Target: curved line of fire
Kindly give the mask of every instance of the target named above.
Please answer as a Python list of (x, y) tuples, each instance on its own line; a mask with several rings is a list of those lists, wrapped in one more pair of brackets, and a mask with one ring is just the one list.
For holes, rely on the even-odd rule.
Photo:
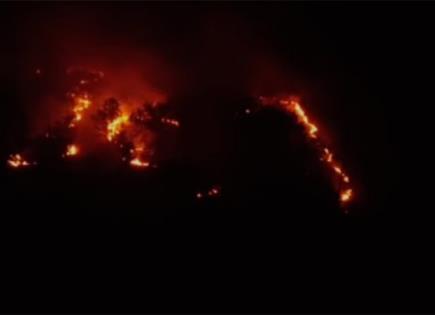
[(351, 185), (349, 176), (335, 159), (332, 150), (320, 142), (318, 134), (319, 133), (319, 129), (309, 118), (298, 99), (295, 97), (289, 96), (280, 98), (276, 97), (260, 97), (260, 103), (265, 106), (277, 106), (283, 109), (292, 115), (294, 115), (299, 124), (303, 126), (308, 137), (318, 145), (321, 149), (320, 153), (321, 157), (320, 160), (324, 162), (327, 168), (335, 175), (339, 182), (339, 196), (340, 200), (343, 205), (348, 203), (353, 199), (354, 191)]

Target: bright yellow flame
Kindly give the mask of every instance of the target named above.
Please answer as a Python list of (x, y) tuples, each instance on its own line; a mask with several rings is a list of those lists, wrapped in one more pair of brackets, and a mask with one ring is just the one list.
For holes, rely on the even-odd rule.
[(112, 142), (114, 138), (121, 133), (123, 127), (127, 124), (129, 120), (129, 116), (125, 114), (122, 114), (110, 122), (107, 126), (107, 137), (108, 141)]
[(12, 154), (7, 162), (10, 166), (16, 168), (29, 166), (31, 164), (23, 158), (20, 154), (13, 154), (13, 156)]
[(77, 145), (71, 144), (73, 145), (68, 145), (67, 147), (66, 156), (75, 156), (79, 153), (79, 149)]
[(134, 158), (134, 159), (130, 161), (130, 165), (137, 167), (149, 167), (150, 163), (145, 161), (143, 161), (139, 158)]
[[(78, 122), (82, 120), (84, 111), (88, 109), (91, 105), (91, 101), (88, 99), (87, 95), (83, 96), (76, 96), (74, 100), (75, 104), (73, 108), (74, 117), (72, 121), (69, 126), (71, 128), (76, 126)], [(73, 93), (70, 95), (75, 96)]]
[(351, 200), (353, 192), (351, 188), (347, 189), (341, 192), (340, 199), (343, 203), (345, 203)]

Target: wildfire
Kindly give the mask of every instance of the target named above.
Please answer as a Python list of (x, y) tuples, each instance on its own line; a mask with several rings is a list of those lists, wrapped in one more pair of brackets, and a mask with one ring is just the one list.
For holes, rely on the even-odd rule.
[[(64, 143), (69, 143), (61, 157), (69, 157), (82, 155), (75, 139), (71, 139), (75, 134), (76, 129), (85, 116), (91, 114), (95, 127), (111, 145), (117, 146), (121, 152), (122, 160), (128, 165), (135, 168), (143, 168), (154, 167), (153, 154), (153, 142), (156, 137), (154, 132), (160, 128), (162, 124), (177, 128), (181, 125), (177, 119), (163, 116), (168, 111), (160, 110), (160, 103), (141, 100), (146, 103), (134, 103), (131, 99), (126, 97), (128, 103), (122, 103), (115, 95), (94, 94), (94, 84), (103, 79), (104, 73), (96, 71), (86, 71), (82, 69), (77, 69), (81, 74), (77, 79), (76, 84), (67, 94), (69, 98), (69, 105), (68, 116), (63, 117), (61, 130), (72, 128), (71, 132), (66, 135), (56, 129), (51, 129), (44, 133), (45, 138), (55, 141), (60, 140), (64, 149)], [(319, 139), (319, 128), (310, 118), (306, 111), (298, 100), (292, 97), (286, 97), (280, 98), (275, 97), (271, 98), (261, 98), (262, 105), (278, 106), (295, 117), (296, 121), (302, 126), (308, 138), (315, 143), (319, 153), (320, 159), (336, 180), (338, 198), (342, 204), (350, 202), (354, 197), (354, 191), (351, 186), (350, 179), (343, 166), (335, 160), (335, 156), (331, 149), (322, 144)], [(204, 190), (196, 192), (195, 197), (203, 200), (218, 198), (221, 194), (221, 186), (214, 185), (208, 187)], [(37, 164), (26, 160), (21, 154), (12, 154), (7, 161), (8, 166), (15, 168), (26, 167)], [(254, 114), (254, 108), (245, 108), (243, 112), (247, 115)], [(101, 100), (103, 95), (109, 97), (99, 104), (96, 100)], [(35, 71), (36, 75), (41, 75), (42, 71), (38, 67)], [(78, 71), (71, 69), (66, 73), (72, 73)]]
[(26, 167), (30, 166), (32, 164), (27, 161), (19, 154), (12, 154), (14, 155), (10, 155), (10, 157), (8, 161), (7, 160), (8, 165), (15, 168)]
[(74, 116), (69, 126), (71, 128), (76, 127), (77, 123), (82, 120), (83, 116), (83, 113), (91, 106), (91, 102), (86, 94), (83, 96), (76, 96), (73, 92), (71, 95), (76, 98), (74, 100), (75, 103), (73, 109)]
[(299, 122), (304, 126), (310, 138), (317, 138), (318, 127), (313, 123), (312, 123), (303, 109), (299, 102), (292, 98), (291, 98), (289, 99), (280, 100), (280, 104), (285, 106), (286, 110), (294, 114), (297, 118), (298, 122)]
[(289, 97), (280, 99), (274, 98), (267, 98), (261, 97), (260, 100), (264, 105), (269, 105), (277, 103), (285, 109), (288, 113), (295, 115), (297, 120), (304, 128), (308, 136), (314, 140), (322, 149), (322, 155), (321, 160), (325, 162), (329, 169), (338, 176), (339, 184), (339, 191), (340, 201), (343, 203), (348, 203), (353, 198), (353, 191), (350, 187), (350, 179), (341, 166), (334, 160), (334, 156), (331, 150), (325, 146), (322, 145), (318, 140), (318, 135), (319, 129), (309, 118), (299, 101), (293, 97)]
[(121, 115), (117, 117), (109, 123), (108, 122), (107, 129), (107, 141), (112, 142), (116, 136), (120, 134), (122, 130), (123, 127), (127, 124), (129, 120), (129, 116), (126, 114), (121, 114)]
[(68, 145), (67, 147), (66, 156), (75, 156), (79, 153), (79, 149), (77, 145), (71, 144), (73, 145)]
[[(153, 166), (152, 157), (154, 153), (153, 146), (157, 123), (176, 127), (180, 127), (180, 122), (173, 117), (166, 117), (163, 111), (159, 109), (161, 103), (156, 100), (146, 99), (142, 100), (136, 99), (132, 100), (128, 95), (122, 97), (127, 103), (121, 102), (116, 95), (112, 95), (103, 83), (104, 73), (100, 71), (91, 70), (80, 67), (69, 67), (65, 73), (72, 76), (73, 84), (65, 93), (68, 100), (69, 109), (68, 113), (57, 121), (54, 126), (50, 126), (41, 136), (57, 144), (69, 143), (60, 157), (64, 158), (81, 154), (79, 146), (75, 143), (76, 137), (80, 134), (78, 128), (82, 126), (85, 130), (89, 130), (89, 124), (83, 125), (83, 121), (88, 114), (94, 127), (110, 143), (117, 146), (121, 154), (121, 159), (133, 167), (142, 168)], [(22, 167), (37, 164), (28, 162), (20, 154), (13, 154), (6, 162), (12, 167)], [(42, 70), (38, 68), (33, 70), (38, 75), (42, 74)], [(64, 131), (69, 128), (73, 130)]]

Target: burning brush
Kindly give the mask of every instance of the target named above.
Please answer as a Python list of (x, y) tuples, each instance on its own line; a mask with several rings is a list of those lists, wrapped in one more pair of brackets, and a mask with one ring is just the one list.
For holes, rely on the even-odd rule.
[[(63, 158), (69, 158), (81, 154), (79, 139), (77, 139), (77, 133), (84, 130), (88, 133), (87, 137), (92, 137), (94, 133), (89, 133), (89, 127), (87, 122), (91, 122), (93, 128), (102, 136), (101, 138), (109, 144), (118, 147), (122, 157), (122, 161), (128, 162), (133, 168), (145, 168), (150, 166), (153, 153), (153, 147), (155, 135), (159, 127), (165, 125), (175, 128), (180, 126), (179, 121), (172, 117), (166, 117), (157, 107), (163, 104), (153, 102), (133, 103), (129, 100), (128, 104), (115, 97), (102, 97), (102, 93), (98, 90), (103, 84), (104, 73), (100, 71), (88, 71), (82, 68), (71, 68), (66, 71), (73, 83), (72, 87), (66, 94), (65, 103), (69, 109), (65, 115), (57, 122), (55, 127), (50, 126), (44, 133), (45, 142), (56, 142), (51, 148), (64, 147), (58, 154)], [(9, 166), (16, 168), (32, 166), (36, 162), (29, 162), (23, 158), (21, 154), (12, 154), (7, 162)]]
[(294, 115), (299, 124), (303, 126), (308, 137), (311, 139), (318, 149), (321, 161), (323, 161), (330, 172), (335, 176), (337, 183), (340, 200), (342, 204), (346, 204), (352, 200), (353, 194), (353, 190), (350, 183), (350, 178), (340, 165), (335, 159), (331, 149), (321, 143), (318, 135), (319, 129), (309, 118), (298, 99), (294, 97), (285, 97), (281, 98), (277, 97), (260, 97), (260, 103), (265, 106), (275, 106), (284, 110), (292, 115)]

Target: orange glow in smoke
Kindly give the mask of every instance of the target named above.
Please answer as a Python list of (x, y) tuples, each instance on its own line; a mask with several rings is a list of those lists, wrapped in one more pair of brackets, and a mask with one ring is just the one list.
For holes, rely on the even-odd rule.
[(12, 155), (11, 155), (8, 161), (7, 160), (8, 165), (15, 168), (26, 167), (32, 165), (27, 161), (19, 154), (14, 154)]
[(128, 123), (130, 117), (126, 114), (121, 114), (109, 123), (108, 122), (107, 129), (107, 139), (110, 143), (111, 142), (120, 134), (124, 126)]
[[(122, 155), (122, 160), (128, 162), (130, 166), (138, 168), (155, 167), (152, 163), (154, 131), (150, 126), (151, 122), (159, 122), (174, 127), (180, 127), (180, 122), (174, 118), (163, 117), (156, 111), (149, 109), (154, 109), (161, 104), (157, 99), (164, 99), (161, 95), (153, 95), (154, 100), (147, 99), (148, 95), (142, 99), (136, 96), (136, 87), (128, 87), (128, 91), (131, 91), (133, 96), (125, 95), (125, 99), (128, 103), (121, 105), (116, 94), (120, 94), (119, 89), (115, 84), (113, 91), (105, 88), (112, 85), (107, 85), (102, 81), (105, 76), (104, 72), (86, 69), (82, 67), (70, 66), (65, 73), (73, 76), (74, 83), (65, 94), (68, 99), (69, 110), (60, 122), (67, 123), (61, 127), (75, 129), (67, 135), (71, 142), (65, 149), (61, 156), (63, 158), (82, 155), (81, 150), (74, 142), (79, 135), (83, 135), (90, 127), (88, 122), (92, 122), (96, 130), (100, 133), (102, 132), (105, 139), (114, 145), (118, 145)], [(10, 156), (6, 163), (10, 166), (16, 168), (37, 164), (28, 162), (19, 153)], [(44, 131), (43, 136), (47, 139), (62, 139), (64, 135), (58, 133), (64, 133), (63, 129)], [(40, 75), (44, 72), (36, 66), (33, 70), (36, 75)], [(131, 146), (130, 151), (125, 150)], [(88, 117), (92, 119), (88, 121)]]

